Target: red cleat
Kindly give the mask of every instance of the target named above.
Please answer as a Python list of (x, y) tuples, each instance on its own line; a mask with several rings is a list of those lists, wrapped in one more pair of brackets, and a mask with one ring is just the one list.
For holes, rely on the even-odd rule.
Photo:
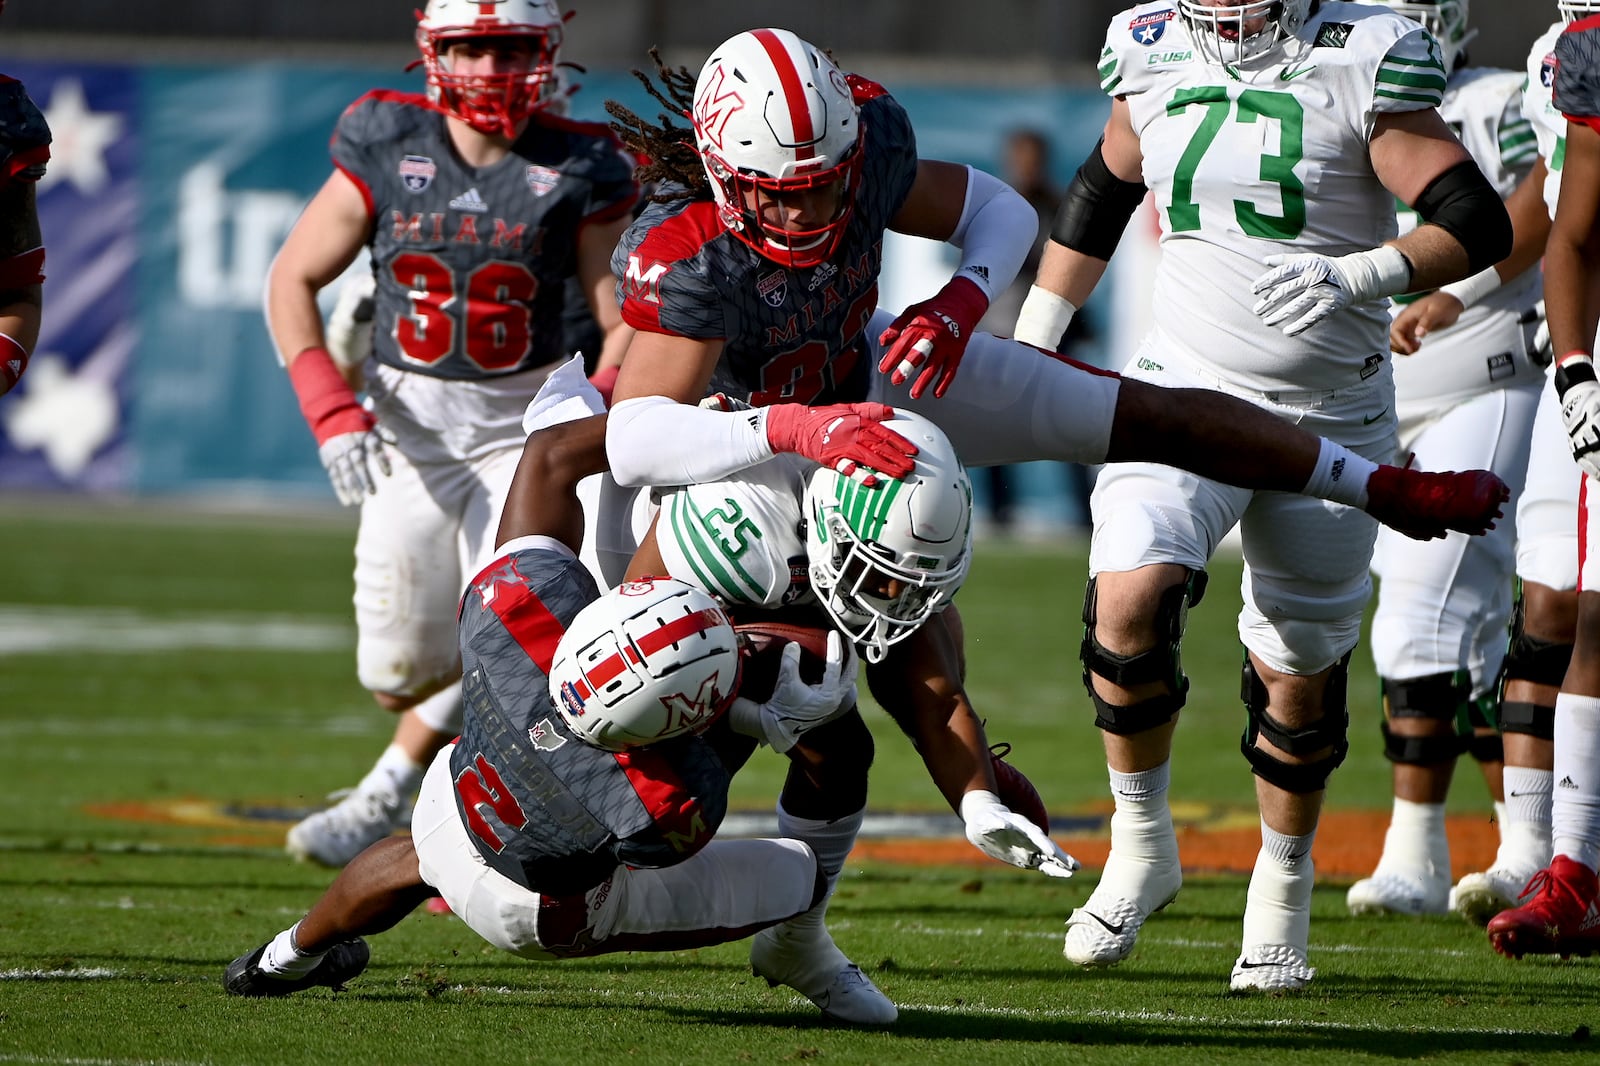
[(1382, 465), (1369, 478), (1366, 511), (1383, 523), (1410, 537), (1421, 540), (1437, 539), (1453, 531), (1479, 536), (1492, 528), (1510, 494), (1509, 488), (1498, 476), (1488, 470), (1472, 470), (1461, 472), (1432, 472)]
[(1519, 958), (1525, 954), (1589, 955), (1600, 948), (1600, 919), (1594, 914), (1598, 880), (1595, 872), (1563, 855), (1556, 855), (1549, 867), (1535, 874), (1519, 897), (1520, 905), (1500, 913), (1490, 920), (1486, 929), (1493, 949), (1509, 958)]

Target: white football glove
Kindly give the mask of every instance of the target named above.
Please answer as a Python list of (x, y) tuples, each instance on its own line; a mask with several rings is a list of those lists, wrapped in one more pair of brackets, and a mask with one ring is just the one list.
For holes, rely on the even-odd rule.
[(1260, 298), (1252, 309), (1268, 326), (1281, 326), (1285, 335), (1296, 336), (1344, 308), (1382, 296), (1403, 292), (1410, 286), (1411, 266), (1399, 251), (1387, 245), (1335, 258), (1314, 254), (1268, 256), (1263, 263), (1272, 268), (1257, 278), (1251, 289)]
[(394, 443), (376, 426), (366, 431), (341, 433), (329, 438), (319, 449), (319, 456), (328, 473), (337, 498), (344, 506), (356, 506), (378, 489), (372, 469), (374, 465), (386, 477), (393, 472), (384, 446)]
[(1080, 865), (1077, 860), (1063, 850), (1029, 820), (1006, 807), (994, 793), (984, 790), (973, 790), (963, 795), (959, 808), (969, 843), (991, 857), (1022, 869), (1037, 869), (1048, 876), (1068, 879)]
[(1600, 382), (1597, 382), (1592, 360), (1585, 355), (1565, 359), (1557, 369), (1556, 383), (1561, 403), (1561, 415), (1575, 461), (1591, 477), (1600, 479)]
[(371, 273), (356, 275), (341, 287), (328, 321), (325, 340), (327, 349), (336, 366), (342, 370), (361, 366), (372, 352), (375, 308), (375, 281)]
[(856, 704), (857, 661), (853, 647), (836, 632), (829, 633), (826, 663), (822, 679), (815, 685), (808, 684), (799, 677), (801, 645), (792, 642), (785, 645), (772, 695), (762, 704), (741, 696), (733, 700), (728, 713), (731, 727), (737, 732), (765, 741), (777, 752), (784, 753), (790, 750), (805, 732), (833, 720)]

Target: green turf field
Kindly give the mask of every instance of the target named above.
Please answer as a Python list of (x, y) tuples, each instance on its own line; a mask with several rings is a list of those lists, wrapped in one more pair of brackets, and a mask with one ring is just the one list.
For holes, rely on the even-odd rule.
[[(1354, 920), (1344, 914), (1342, 883), (1319, 886), (1312, 936), (1313, 993), (1293, 998), (1233, 997), (1226, 991), (1244, 899), (1244, 879), (1191, 877), (1177, 903), (1147, 926), (1134, 959), (1111, 972), (1077, 972), (1060, 957), (1061, 920), (1092, 888), (1093, 870), (1061, 883), (1001, 866), (927, 867), (851, 863), (831, 912), (837, 940), (903, 1008), (892, 1032), (860, 1033), (821, 1026), (810, 1004), (750, 977), (742, 947), (535, 965), (492, 951), (453, 918), (419, 914), (374, 941), (374, 965), (343, 995), (320, 990), (282, 1001), (232, 1001), (219, 988), (224, 964), (296, 919), (332, 875), (282, 858), (263, 833), (207, 821), (209, 810), (277, 812), (316, 804), (328, 789), (355, 782), (393, 727), (354, 682), (348, 597), (353, 525), (347, 516), (301, 512), (277, 517), (160, 516), (146, 509), (40, 507), (0, 498), (0, 725), (5, 742), (0, 761), (0, 1063), (432, 1063), (463, 1056), (507, 1062), (1173, 1062), (1398, 1060), (1528, 1062), (1563, 1056), (1591, 1062), (1600, 961), (1500, 960), (1478, 931), (1453, 918)], [(1077, 674), (1082, 553), (987, 545), (963, 594), (974, 699), (1056, 813), (1104, 800), (1104, 765)], [(1179, 736), (1174, 800), (1247, 806), (1252, 788), (1239, 756), (1238, 648), (1232, 631), (1238, 568), (1219, 563), (1206, 602), (1191, 615), (1184, 662), (1195, 684)], [(1388, 807), (1388, 776), (1376, 732), (1375, 681), (1363, 652), (1353, 677), (1354, 750), (1334, 780), (1333, 807)], [(874, 808), (933, 811), (940, 801), (909, 748), (875, 709)], [(737, 782), (735, 808), (769, 809), (784, 763), (759, 756)], [(1454, 803), (1461, 810), (1485, 807), (1482, 783), (1464, 766)]]

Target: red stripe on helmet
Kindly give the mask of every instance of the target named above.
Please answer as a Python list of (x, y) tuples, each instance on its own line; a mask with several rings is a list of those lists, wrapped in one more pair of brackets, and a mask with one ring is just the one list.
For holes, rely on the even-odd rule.
[(795, 143), (797, 159), (810, 159), (814, 154), (813, 146), (818, 137), (813, 129), (801, 74), (778, 36), (770, 28), (751, 31), (753, 35), (766, 51), (777, 73), (788, 107)]
[(638, 638), (639, 649), (647, 657), (667, 646), (681, 642), (686, 638), (699, 634), (724, 623), (727, 617), (718, 609), (708, 608), (677, 618)]

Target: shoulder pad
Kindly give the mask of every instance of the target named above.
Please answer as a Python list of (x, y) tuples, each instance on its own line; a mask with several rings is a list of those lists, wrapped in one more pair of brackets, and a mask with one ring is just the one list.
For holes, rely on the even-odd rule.
[[(1390, 12), (1376, 12), (1372, 22), (1401, 24), (1381, 33), (1392, 41), (1378, 61), (1373, 90), (1375, 112), (1395, 112), (1436, 108), (1442, 104), (1447, 84), (1447, 76), (1438, 44), (1426, 30)], [(1401, 31), (1396, 39), (1395, 30)]]
[(1175, 63), (1192, 59), (1192, 49), (1185, 33), (1168, 34), (1180, 24), (1177, 11), (1169, 0), (1159, 0), (1123, 10), (1113, 17), (1108, 25), (1098, 64), (1098, 74), (1102, 91), (1111, 96), (1123, 95), (1131, 91), (1142, 91), (1145, 85), (1129, 86), (1127, 80), (1170, 54), (1171, 61)]
[(856, 74), (852, 73), (846, 75), (846, 80), (852, 92), (853, 99), (858, 106), (868, 101), (887, 94), (887, 89), (880, 84)]
[(1555, 46), (1556, 67), (1554, 75), (1553, 98), (1556, 108), (1571, 119), (1593, 125), (1600, 119), (1600, 16), (1592, 16), (1571, 24), (1557, 40)]
[(391, 141), (417, 126), (427, 116), (440, 113), (433, 103), (421, 94), (399, 92), (390, 90), (375, 90), (365, 94), (347, 107), (339, 119), (333, 134), (335, 142), (343, 141), (353, 145), (365, 145)]

